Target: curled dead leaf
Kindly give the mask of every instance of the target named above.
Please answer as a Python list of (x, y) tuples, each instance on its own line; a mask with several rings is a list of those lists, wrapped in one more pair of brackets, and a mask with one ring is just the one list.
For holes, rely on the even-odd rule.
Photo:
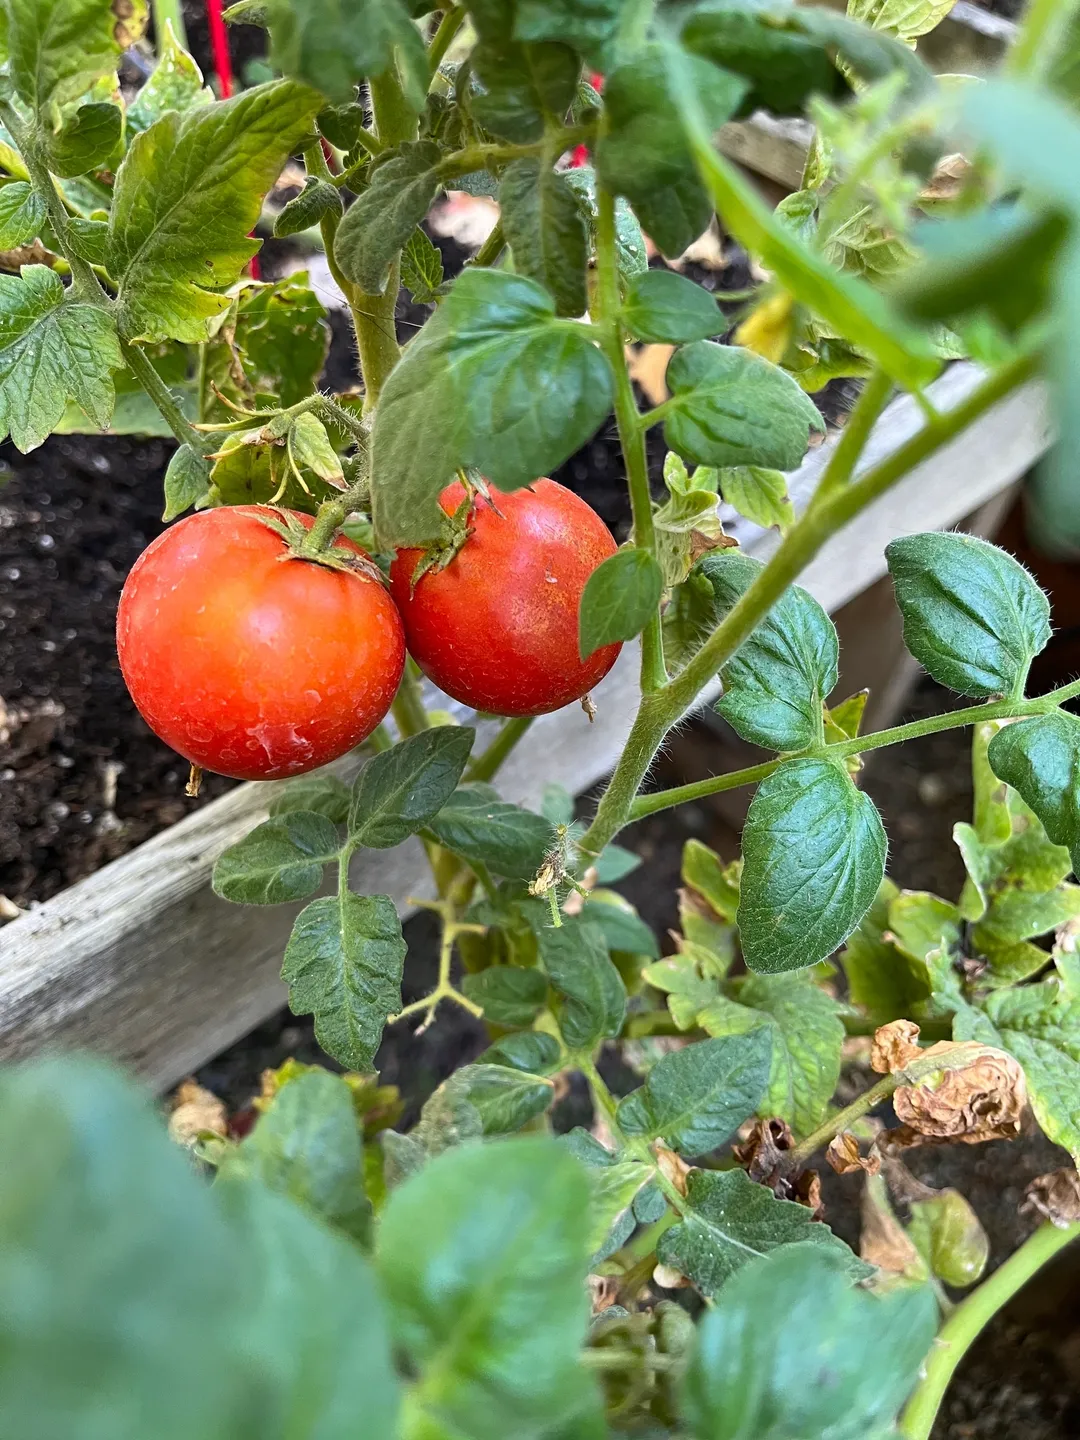
[(588, 1287), (591, 1300), (591, 1313), (594, 1317), (609, 1308), (617, 1301), (620, 1285), (620, 1280), (618, 1276), (603, 1276), (591, 1274), (587, 1278)]
[(869, 1263), (885, 1271), (924, 1279), (926, 1272), (926, 1265), (912, 1241), (892, 1210), (883, 1181), (880, 1177), (868, 1177), (864, 1190), (861, 1209), (860, 1257)]
[(1065, 1228), (1080, 1221), (1080, 1176), (1075, 1168), (1068, 1167), (1036, 1177), (1027, 1188), (1022, 1210), (1037, 1212), (1060, 1228)]
[(192, 1147), (202, 1134), (211, 1133), (225, 1139), (228, 1133), (228, 1119), (225, 1105), (211, 1092), (200, 1086), (191, 1078), (181, 1083), (174, 1094), (168, 1122), (168, 1134), (173, 1141), (186, 1147)]
[(674, 1152), (658, 1143), (654, 1148), (658, 1169), (680, 1194), (685, 1197), (687, 1193), (687, 1177), (691, 1168)]
[(876, 1175), (881, 1167), (881, 1159), (873, 1148), (864, 1158), (861, 1154), (858, 1140), (851, 1132), (843, 1131), (833, 1138), (826, 1150), (826, 1160), (835, 1173), (843, 1175), (861, 1170), (870, 1175)]
[(920, 1030), (918, 1025), (909, 1020), (899, 1019), (877, 1029), (873, 1038), (870, 1057), (871, 1068), (878, 1073), (889, 1074), (905, 1068), (909, 1061), (921, 1053), (917, 1043)]
[(956, 1141), (975, 1144), (992, 1139), (1012, 1138), (1019, 1134), (1027, 1101), (1024, 1071), (1017, 1061), (1002, 1050), (974, 1042), (942, 1043), (920, 1052), (914, 1065), (909, 1061), (903, 1070), (913, 1083), (899, 1087), (893, 1094), (893, 1107), (902, 1126), (881, 1137), (891, 1150), (929, 1142)]
[(733, 1148), (734, 1159), (743, 1167), (754, 1182), (772, 1185), (775, 1178), (784, 1172), (788, 1164), (786, 1156), (794, 1147), (794, 1137), (788, 1124), (780, 1118), (775, 1117), (751, 1122), (741, 1143)]

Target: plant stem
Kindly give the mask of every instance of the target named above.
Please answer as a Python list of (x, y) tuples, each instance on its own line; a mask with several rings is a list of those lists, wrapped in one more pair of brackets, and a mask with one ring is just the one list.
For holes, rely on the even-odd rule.
[(1080, 1223), (1061, 1228), (1045, 1222), (982, 1284), (958, 1305), (941, 1329), (927, 1358), (924, 1376), (916, 1388), (901, 1418), (900, 1433), (907, 1440), (928, 1440), (939, 1408), (953, 1374), (964, 1355), (989, 1321), (1027, 1282), (1048, 1261), (1080, 1235)]
[(892, 391), (892, 380), (879, 367), (871, 373), (844, 428), (818, 488), (818, 494), (824, 494), (843, 487), (850, 481), (873, 426), (879, 417)]
[(803, 1165), (818, 1149), (830, 1142), (837, 1134), (846, 1129), (892, 1095), (900, 1083), (909, 1083), (904, 1071), (898, 1071), (884, 1076), (847, 1106), (834, 1114), (791, 1150), (785, 1158), (793, 1166)]
[(391, 709), (402, 738), (407, 738), (430, 728), (430, 721), (423, 703), (421, 687), (408, 662)]
[[(894, 453), (849, 484), (815, 499), (789, 532), (769, 563), (683, 670), (659, 692), (645, 693), (625, 748), (592, 823), (579, 845), (585, 855), (597, 855), (627, 820), (638, 789), (665, 734), (693, 704), (699, 692), (737, 650), (823, 545), (873, 500), (884, 493), (922, 461), (960, 434), (970, 423), (1029, 378), (1037, 368), (1037, 356), (1027, 353), (996, 370), (962, 403), (922, 429)], [(866, 742), (858, 741), (848, 753), (856, 753)]]
[(361, 508), (369, 495), (369, 478), (365, 473), (360, 479), (334, 499), (327, 500), (320, 505), (314, 521), (300, 547), (299, 554), (318, 554), (330, 548), (338, 530), (350, 514)]
[(121, 338), (121, 350), (126, 364), (168, 424), (175, 438), (182, 444), (186, 444), (198, 455), (204, 458), (217, 448), (217, 441), (211, 436), (203, 434), (194, 429), (148, 357), (136, 346)]
[(152, 8), (155, 36), (155, 47), (159, 57), (164, 42), (166, 24), (171, 25), (174, 36), (179, 44), (186, 49), (186, 32), (183, 16), (181, 0), (152, 0)]
[[(827, 758), (839, 760), (917, 738), (991, 720), (1029, 717), (1042, 714), (1080, 694), (1080, 682), (1073, 682), (1043, 696), (1026, 699), (987, 702), (940, 714), (850, 739), (814, 747), (800, 753), (800, 758)], [(631, 805), (628, 818), (636, 820), (683, 803), (761, 781), (783, 764), (785, 759), (779, 758), (725, 774), (637, 797)]]
[(444, 923), (440, 946), (438, 977), (434, 990), (424, 997), (407, 1005), (394, 1016), (389, 1017), (388, 1023), (394, 1023), (412, 1014), (424, 1011), (431, 1015), (441, 999), (450, 999), (479, 1019), (483, 1014), (482, 1007), (470, 1000), (451, 984), (451, 967), (454, 944), (458, 937), (464, 934), (484, 934), (484, 926), (462, 923), (449, 918), (448, 907), (436, 905), (431, 907), (444, 914)]
[(465, 19), (465, 11), (461, 6), (453, 5), (442, 16), (428, 49), (428, 58), (430, 74), (434, 77), (449, 47)]
[(494, 227), (473, 258), (467, 263), (472, 266), (483, 267), (490, 267), (495, 265), (506, 246), (505, 236), (502, 228), (501, 221), (497, 221)]
[[(645, 436), (626, 363), (623, 333), (619, 318), (620, 302), (616, 242), (615, 196), (602, 185), (597, 189), (597, 220), (596, 241), (597, 263), (596, 318), (601, 346), (613, 371), (615, 386), (614, 410), (626, 471), (632, 511), (634, 544), (655, 556), (656, 544), (645, 444)], [(658, 607), (642, 631), (641, 688), (645, 694), (658, 690), (668, 680), (663, 655), (660, 615)]]
[(628, 1152), (653, 1169), (653, 1179), (680, 1216), (685, 1214), (687, 1207), (686, 1199), (657, 1165), (656, 1159), (645, 1140), (638, 1137), (627, 1137), (622, 1130), (617, 1121), (617, 1102), (590, 1056), (579, 1054), (575, 1058), (574, 1062), (588, 1082), (595, 1101), (603, 1111), (613, 1138), (617, 1141), (620, 1149)]
[(471, 762), (465, 776), (470, 781), (491, 781), (518, 742), (527, 732), (533, 722), (534, 717), (526, 716), (506, 720), (488, 747)]

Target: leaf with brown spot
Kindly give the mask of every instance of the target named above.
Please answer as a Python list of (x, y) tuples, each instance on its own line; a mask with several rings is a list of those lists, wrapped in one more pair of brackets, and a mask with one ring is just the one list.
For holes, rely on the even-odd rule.
[(904, 1068), (908, 1062), (921, 1052), (917, 1042), (921, 1027), (910, 1020), (899, 1019), (878, 1028), (873, 1038), (870, 1061), (872, 1070), (882, 1074), (894, 1073)]

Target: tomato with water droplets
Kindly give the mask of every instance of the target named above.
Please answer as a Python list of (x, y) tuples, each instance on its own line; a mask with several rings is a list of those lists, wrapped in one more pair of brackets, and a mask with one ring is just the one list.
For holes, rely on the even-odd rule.
[[(612, 668), (621, 646), (606, 645), (582, 662), (578, 650), (578, 612), (584, 585), (593, 571), (617, 549), (600, 517), (580, 497), (546, 477), (525, 489), (475, 500), (469, 522), (471, 533), (444, 569), (431, 568), (413, 585), (412, 580), (424, 553), (416, 549), (399, 550), (391, 570), (391, 587), (404, 621), (408, 648), (423, 671), (448, 695), (476, 709), (508, 717), (547, 714), (583, 697)], [(465, 488), (457, 481), (442, 492), (439, 505), (452, 516), (465, 498)]]
[[(139, 556), (123, 587), (117, 618), (117, 647), (123, 676), (136, 706), (154, 733), (193, 765), (239, 779), (258, 780), (295, 776), (330, 762), (369, 736), (388, 710), (403, 672), (405, 649), (401, 618), (371, 562), (343, 570), (289, 555), (287, 541), (259, 517), (281, 518), (283, 513), (252, 505), (199, 511), (168, 528)], [(365, 552), (346, 538), (337, 539), (332, 555), (367, 558)], [(297, 513), (299, 523), (309, 528), (313, 518)]]

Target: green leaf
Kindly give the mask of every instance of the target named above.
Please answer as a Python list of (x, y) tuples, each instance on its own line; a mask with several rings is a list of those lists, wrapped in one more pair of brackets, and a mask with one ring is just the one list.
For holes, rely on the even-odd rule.
[(698, 1328), (698, 1341), (684, 1389), (684, 1414), (700, 1440), (799, 1440), (811, 1436), (839, 1440), (880, 1440), (893, 1433), (895, 1416), (918, 1380), (937, 1327), (937, 1307), (931, 1288), (902, 1286), (880, 1296), (852, 1286), (842, 1263), (818, 1246), (802, 1243), (747, 1265), (726, 1287)]
[[(386, 1309), (372, 1270), (355, 1245), (307, 1216), (296, 1204), (252, 1181), (230, 1179), (217, 1182), (212, 1193), (231, 1226), (230, 1242), (243, 1256), (249, 1273), (236, 1298), (243, 1307), (230, 1336), (233, 1353), (225, 1352), (253, 1414), (242, 1433), (256, 1435), (302, 1434), (324, 1440), (383, 1440), (398, 1433), (400, 1390), (391, 1354)], [(201, 1440), (234, 1440), (245, 1421), (223, 1409), (220, 1432), (198, 1431)], [(198, 1385), (191, 1385), (191, 1371), (184, 1370), (187, 1387), (200, 1390), (204, 1382), (201, 1370)], [(252, 1383), (252, 1356), (259, 1364)]]
[(321, 136), (328, 140), (335, 148), (348, 152), (357, 144), (360, 132), (364, 124), (365, 108), (356, 100), (350, 100), (336, 105), (324, 107), (316, 118), (316, 124)]
[(463, 1067), (454, 1073), (441, 1089), (453, 1095), (452, 1104), (467, 1104), (474, 1109), (479, 1118), (481, 1133), (486, 1136), (500, 1136), (515, 1132), (549, 1108), (554, 1098), (553, 1082), (545, 1077), (523, 1071), (518, 1068), (496, 1063), (475, 1063)]
[(400, 986), (406, 948), (395, 907), (388, 896), (359, 896), (349, 891), (342, 895), (317, 899), (306, 906), (297, 919), (284, 954), (282, 977), (289, 985), (289, 1007), (295, 1015), (314, 1014), (316, 1039), (325, 1051), (346, 1068), (364, 1071), (371, 1070), (386, 1019), (401, 1008)]
[(342, 215), (343, 206), (340, 193), (334, 185), (324, 180), (309, 175), (301, 192), (286, 203), (275, 220), (273, 230), (275, 236), (281, 238), (300, 233), (318, 224), (326, 214)]
[(591, 1253), (589, 1265), (592, 1269), (622, 1246), (635, 1228), (634, 1201), (647, 1184), (651, 1185), (652, 1168), (638, 1160), (620, 1161), (587, 1131), (577, 1127), (561, 1140), (566, 1149), (585, 1166), (592, 1193), (591, 1215), (592, 1225), (588, 1246)]
[(852, 1003), (866, 1010), (874, 1025), (881, 1025), (899, 1018), (910, 1018), (915, 1008), (929, 997), (930, 988), (924, 964), (915, 964), (892, 943), (889, 918), (890, 904), (898, 893), (896, 885), (885, 877), (872, 905), (849, 938), (840, 960), (848, 981), (849, 995)]
[(27, 182), (15, 181), (0, 188), (0, 249), (10, 249), (20, 245), (38, 235), (46, 214), (44, 201)]
[[(268, 0), (266, 8), (271, 34), (271, 60), (283, 73), (317, 88), (332, 102), (342, 103), (354, 100), (357, 83), (364, 77), (378, 77), (393, 69), (399, 61), (407, 79), (419, 66), (426, 71), (426, 57), (419, 31), (411, 22), (408, 10), (395, 0)], [(406, 95), (416, 101), (415, 85), (406, 87)], [(422, 95), (414, 108), (422, 109)]]
[(745, 78), (748, 92), (741, 113), (764, 107), (777, 115), (801, 115), (809, 96), (842, 96), (847, 90), (846, 84), (824, 48), (807, 37), (770, 22), (772, 15), (755, 13), (756, 7), (730, 3), (720, 4), (691, 16), (681, 35), (689, 50)]
[(1036, 1119), (1048, 1139), (1069, 1151), (1075, 1163), (1080, 1159), (1080, 998), (1059, 965), (1058, 973), (1038, 982), (997, 990), (986, 996), (981, 1011), (961, 1001), (954, 1024), (954, 1037), (959, 1040), (974, 1040), (1002, 1048), (1015, 1057), (1024, 1069), (1029, 1100)]
[(525, 1031), (505, 1036), (486, 1049), (479, 1058), (479, 1062), (509, 1066), (514, 1069), (545, 1074), (555, 1069), (561, 1060), (562, 1050), (558, 1040), (553, 1035), (537, 1031)]
[(368, 848), (388, 848), (398, 844), (431, 821), (453, 793), (466, 764), (476, 733), (471, 727), (439, 726), (410, 737), (371, 759), (354, 782), (349, 825), (352, 841)]
[(1045, 647), (1051, 635), (1048, 599), (1022, 565), (1004, 551), (976, 537), (952, 533), (926, 533), (891, 541), (885, 552), (903, 617), (905, 645), (936, 681), (959, 693), (976, 697), (1022, 694), (1031, 660)]
[(733, 921), (737, 910), (739, 895), (739, 878), (740, 868), (738, 862), (726, 866), (715, 852), (698, 840), (690, 839), (684, 843), (680, 876), (684, 885), (702, 897), (718, 918)]
[(699, 565), (693, 567), (685, 580), (674, 587), (671, 599), (665, 609), (662, 622), (665, 661), (675, 673), (682, 668), (701, 646), (717, 624), (717, 607), (712, 587)]
[(271, 817), (297, 810), (302, 810), (325, 816), (335, 825), (342, 824), (347, 820), (351, 795), (350, 788), (336, 776), (323, 772), (319, 772), (292, 780), (280, 789), (270, 801), (268, 808)]
[(547, 992), (546, 975), (535, 969), (527, 969), (506, 965), (497, 965), (476, 974), (467, 974), (463, 979), (462, 988), (467, 997), (482, 1007), (485, 1020), (496, 1025), (515, 1027), (530, 1026), (545, 1003)]
[[(99, 79), (116, 71), (122, 51), (139, 39), (145, 26), (146, 8), (140, 5), (118, 6), (111, 0), (5, 0), (4, 49), (15, 91), (27, 105), (41, 112), (79, 98)], [(129, 10), (126, 18), (119, 17), (122, 8)]]
[(555, 317), (553, 302), (542, 287), (523, 277), (480, 267), (465, 270), (389, 376), (377, 409), (373, 440), (373, 515), (380, 543), (388, 547), (425, 543), (439, 535), (445, 520), (436, 498), (458, 467), (477, 467), (498, 489), (513, 490), (556, 468), (593, 434), (611, 409), (613, 381), (608, 361), (590, 341)]
[(560, 824), (568, 826), (574, 821), (574, 797), (562, 786), (555, 783), (546, 783), (543, 789), (540, 807), (541, 814), (554, 825)]
[(245, 904), (277, 904), (304, 898), (321, 885), (325, 865), (338, 858), (342, 842), (335, 827), (324, 815), (301, 811), (295, 811), (263, 822), (218, 857), (213, 870), (213, 891), (222, 898)]
[(588, 1307), (584, 1283), (590, 1226), (590, 1192), (582, 1167), (551, 1140), (509, 1139), (495, 1146), (470, 1146), (447, 1151), (392, 1193), (382, 1216), (377, 1245), (378, 1265), (398, 1342), (417, 1378), (413, 1397), (418, 1423), (426, 1433), (467, 1435), (474, 1440), (540, 1440), (568, 1420), (580, 1403), (586, 1384), (579, 1371), (578, 1353), (584, 1339)]
[(613, 1038), (619, 1034), (625, 1017), (627, 995), (620, 973), (610, 959), (602, 933), (595, 925), (574, 917), (565, 917), (561, 927), (541, 926), (537, 933), (540, 961), (559, 1000), (556, 1011), (560, 1032), (568, 1049), (590, 1052), (603, 1038)]
[(989, 1243), (987, 1235), (974, 1211), (966, 1199), (954, 1188), (929, 1192), (925, 1199), (911, 1201), (908, 1229), (910, 1239), (936, 1276), (952, 1287), (963, 1288), (974, 1284), (981, 1278), (989, 1258)]
[(880, 818), (870, 798), (858, 790), (845, 770), (824, 760), (808, 759), (785, 762), (759, 786), (750, 807), (743, 833), (744, 870), (737, 918), (747, 967), (760, 974), (775, 974), (807, 967), (825, 959), (847, 938), (871, 905), (882, 879), (887, 846)]
[(343, 489), (345, 484), (341, 459), (331, 443), (325, 427), (321, 421), (309, 411), (297, 415), (288, 432), (288, 453), (294, 465), (298, 468), (312, 471), (315, 475), (339, 489)]
[[(615, 207), (615, 243), (617, 270), (624, 285), (638, 275), (648, 271), (648, 257), (646, 243), (637, 219), (625, 198), (618, 196)], [(594, 258), (597, 217), (596, 177), (592, 165), (585, 164), (564, 173), (564, 178), (578, 196), (582, 211), (588, 227), (590, 240), (590, 253)]]
[(441, 253), (419, 225), (411, 234), (402, 251), (401, 258), (401, 282), (411, 293), (417, 303), (429, 303), (436, 298), (436, 292), (443, 282), (444, 274)]
[[(6, 1152), (21, 1157), (0, 1176), (0, 1275), (8, 1313), (25, 1317), (10, 1327), (0, 1359), (0, 1427), (8, 1434), (92, 1434), (132, 1440), (150, 1433), (162, 1440), (187, 1440), (193, 1434), (223, 1440), (228, 1428), (220, 1417), (238, 1398), (228, 1370), (236, 1359), (230, 1328), (242, 1322), (236, 1295), (244, 1279), (231, 1238), (217, 1215), (214, 1201), (178, 1149), (168, 1143), (148, 1102), (104, 1063), (82, 1059), (40, 1061), (4, 1072), (0, 1080), (0, 1136)], [(84, 1367), (92, 1354), (92, 1377)]]
[(107, 425), (115, 401), (111, 372), (123, 362), (113, 320), (104, 310), (68, 296), (59, 277), (44, 265), (24, 265), (20, 276), (0, 275), (0, 434), (10, 436), (17, 448), (25, 453), (39, 446), (60, 423), (69, 395), (99, 427)]
[(762, 1027), (745, 1034), (733, 1034), (697, 1042), (662, 1056), (651, 1068), (643, 1086), (620, 1101), (616, 1120), (626, 1135), (662, 1138), (675, 1149), (693, 1157), (711, 1151), (731, 1137), (741, 1124), (757, 1110), (769, 1083), (772, 1041), (769, 1029)]
[(170, 22), (166, 21), (163, 36), (157, 36), (158, 59), (155, 68), (126, 111), (126, 128), (132, 136), (148, 128), (167, 111), (184, 112), (194, 107), (212, 103), (213, 92), (203, 85), (203, 76), (192, 56), (178, 43)]
[[(606, 78), (604, 97), (607, 127), (596, 148), (597, 173), (607, 188), (628, 198), (643, 227), (665, 255), (678, 256), (707, 228), (713, 210), (697, 175), (675, 107), (664, 48), (652, 43)], [(746, 92), (745, 81), (695, 56), (683, 57), (698, 88), (710, 135), (732, 116)]]
[[(750, 742), (779, 751), (798, 751), (823, 739), (823, 702), (837, 683), (839, 647), (836, 629), (826, 611), (806, 590), (791, 585), (721, 672), (725, 692), (716, 707), (741, 737)], [(720, 615), (728, 613), (765, 568), (762, 562), (737, 552), (706, 556), (700, 567), (712, 586)]]
[(663, 575), (653, 556), (645, 549), (631, 547), (621, 549), (602, 563), (589, 577), (582, 593), (579, 611), (579, 652), (583, 660), (603, 646), (632, 639), (641, 632), (657, 612), (663, 588)]
[(48, 138), (48, 162), (50, 171), (61, 177), (75, 177), (101, 167), (107, 162), (120, 143), (123, 129), (123, 114), (117, 105), (106, 103), (88, 103), (80, 106), (64, 123), (56, 134)]
[(886, 299), (865, 282), (840, 274), (818, 253), (801, 242), (784, 221), (773, 213), (749, 180), (715, 151), (707, 99), (699, 95), (694, 69), (685, 55), (672, 46), (665, 51), (670, 77), (668, 93), (701, 178), (718, 213), (723, 213), (726, 229), (774, 275), (777, 282), (859, 350), (873, 357), (890, 377), (907, 386), (926, 384), (940, 369), (930, 337), (900, 317)]
[(162, 517), (163, 522), (169, 522), (207, 497), (210, 473), (208, 463), (185, 442), (179, 446), (170, 458), (164, 479), (164, 493), (165, 507)]
[(519, 0), (515, 7), (514, 38), (523, 41), (557, 40), (576, 49), (593, 65), (602, 69), (609, 68), (614, 48), (618, 44), (620, 25), (625, 7), (620, 0)]
[(515, 271), (543, 285), (555, 299), (556, 314), (577, 318), (587, 311), (586, 276), (588, 237), (577, 194), (565, 177), (537, 158), (524, 158), (509, 164), (499, 181), (498, 200), (503, 231), (512, 252)]
[(402, 144), (374, 169), (369, 183), (347, 211), (334, 239), (334, 255), (344, 275), (366, 293), (381, 294), (385, 289), (392, 262), (423, 219), (441, 187), (437, 169), (441, 153), (438, 146), (427, 140)]
[(539, 140), (544, 133), (545, 121), (561, 120), (575, 97), (581, 62), (567, 46), (557, 43), (523, 44), (483, 40), (471, 52), (470, 65), (484, 92), (470, 96), (468, 103), (474, 117), (484, 129), (504, 140), (522, 143)]
[(283, 1086), (271, 1104), (239, 1146), (226, 1151), (219, 1173), (225, 1181), (235, 1176), (257, 1180), (271, 1190), (287, 1196), (355, 1239), (365, 1241), (371, 1229), (371, 1207), (364, 1188), (361, 1134), (348, 1085), (340, 1077), (316, 1068)]
[(173, 338), (195, 344), (208, 338), (208, 322), (228, 308), (230, 297), (212, 293), (236, 282), (259, 244), (247, 238), (259, 217), (263, 196), (275, 181), (283, 163), (307, 133), (320, 103), (317, 93), (288, 81), (278, 81), (246, 91), (230, 100), (179, 114), (171, 110), (135, 139), (117, 174), (110, 223), (110, 270), (119, 282), (118, 303), (127, 333), (139, 339)]
[(956, 0), (875, 0), (853, 0), (848, 12), (850, 18), (870, 25), (873, 29), (882, 31), (910, 43), (934, 29), (949, 13)]
[(837, 1257), (837, 1265), (856, 1279), (870, 1272), (825, 1224), (814, 1221), (812, 1212), (804, 1205), (777, 1199), (767, 1187), (753, 1183), (742, 1169), (719, 1172), (694, 1169), (688, 1175), (687, 1212), (685, 1219), (664, 1233), (657, 1242), (657, 1258), (688, 1276), (704, 1296), (715, 1296), (736, 1272), (758, 1257), (786, 1246), (811, 1244)]
[(531, 879), (540, 867), (555, 837), (551, 823), (543, 817), (501, 800), (490, 785), (466, 784), (457, 789), (428, 826), (444, 846), (468, 861), (482, 863), (499, 875), (512, 879)]
[(1080, 870), (1080, 720), (1060, 709), (1046, 714), (1020, 721), (999, 731), (990, 741), (988, 756), (993, 772), (1016, 790), (1037, 816), (1051, 842), (1068, 848), (1074, 872)]
[(793, 469), (802, 461), (807, 449), (810, 429), (824, 431), (824, 420), (813, 402), (787, 373), (751, 351), (703, 340), (677, 350), (668, 367), (666, 379), (672, 397), (664, 405), (665, 442), (687, 461), (709, 466), (752, 465)]
[(719, 309), (714, 295), (689, 279), (672, 271), (651, 268), (637, 277), (630, 286), (622, 309), (622, 321), (628, 331), (640, 341), (680, 344), (714, 336), (727, 328), (727, 323)]
[(611, 891), (592, 890), (581, 913), (585, 919), (598, 927), (603, 935), (609, 951), (653, 958), (659, 957), (659, 946), (654, 932), (637, 914), (629, 901)]
[[(309, 397), (321, 374), (328, 348), (329, 335), (325, 309), (310, 286), (306, 272), (296, 272), (271, 284), (246, 283), (236, 302), (235, 320), (222, 328), (232, 330), (231, 344), (220, 331), (205, 351), (207, 376), (228, 399), (251, 409), (253, 395), (272, 395), (276, 403), (286, 407)], [(236, 418), (223, 405), (210, 416), (216, 421)], [(250, 389), (241, 389), (236, 383), (237, 359)]]
[(739, 466), (721, 469), (719, 476), (719, 488), (724, 500), (748, 520), (765, 528), (777, 527), (783, 531), (794, 522), (794, 509), (787, 493), (787, 477), (780, 471), (754, 466)]
[(639, 868), (642, 863), (641, 858), (630, 850), (616, 844), (608, 844), (594, 863), (597, 873), (597, 882), (601, 885), (615, 884)]
[(839, 1080), (845, 1030), (836, 999), (806, 976), (752, 976), (738, 983), (738, 1002), (719, 997), (699, 1011), (696, 1023), (714, 1036), (763, 1032), (771, 1038), (771, 1071), (757, 1110), (762, 1119), (776, 1116), (788, 1122), (796, 1136), (807, 1136), (822, 1122)]
[(1074, 164), (1080, 162), (1080, 121), (1057, 99), (1018, 80), (994, 78), (981, 85), (967, 87), (962, 98), (961, 116), (965, 131), (975, 140), (987, 146), (1006, 175), (1043, 196), (1059, 202), (1072, 211), (1080, 202)]

